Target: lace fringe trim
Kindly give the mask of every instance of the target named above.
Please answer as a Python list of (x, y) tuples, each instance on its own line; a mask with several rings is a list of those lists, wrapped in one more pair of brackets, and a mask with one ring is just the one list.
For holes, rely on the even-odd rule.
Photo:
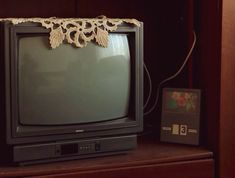
[(101, 46), (106, 47), (108, 46), (108, 32), (115, 31), (120, 24), (125, 23), (131, 24), (140, 27), (140, 22), (135, 19), (129, 19), (107, 18), (103, 15), (102, 17), (89, 19), (90, 18), (57, 18), (53, 17), (49, 18), (8, 18), (0, 19), (0, 21), (9, 21), (15, 25), (22, 23), (28, 22), (39, 23), (47, 29), (50, 29), (50, 34), (49, 38), (50, 44), (52, 48), (56, 48), (66, 40), (69, 43), (74, 45), (79, 48), (85, 47), (89, 41), (94, 41)]

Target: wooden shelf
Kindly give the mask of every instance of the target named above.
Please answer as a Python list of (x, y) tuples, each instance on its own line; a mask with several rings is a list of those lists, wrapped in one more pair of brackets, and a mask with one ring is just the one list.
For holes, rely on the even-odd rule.
[[(212, 158), (214, 154), (206, 149), (199, 147), (188, 146), (182, 145), (162, 143), (158, 143), (153, 140), (140, 140), (138, 148), (126, 154), (96, 158), (87, 159), (70, 161), (60, 162), (47, 164), (35, 165), (22, 167), (18, 167), (10, 166), (0, 167), (0, 177), (9, 177), (38, 176), (61, 175), (58, 177), (64, 176), (84, 174), (102, 172), (117, 171), (121, 174), (121, 170), (131, 170), (134, 168), (141, 168), (144, 173), (145, 168), (150, 168), (153, 166), (170, 166), (167, 164), (176, 164), (187, 163), (195, 161), (201, 163), (206, 162), (207, 166), (211, 167), (212, 173), (213, 163)], [(129, 175), (126, 173), (122, 175)], [(154, 170), (157, 171), (156, 167)], [(119, 174), (115, 174), (116, 176)]]

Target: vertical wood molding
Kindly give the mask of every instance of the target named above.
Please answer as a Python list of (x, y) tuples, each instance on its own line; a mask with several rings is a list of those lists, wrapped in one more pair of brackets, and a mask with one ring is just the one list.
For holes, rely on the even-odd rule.
[(220, 38), (221, 34), (221, 13), (218, 8), (216, 0), (202, 0), (197, 3), (197, 7), (196, 11), (197, 15), (197, 20), (196, 24), (198, 40), (197, 41), (197, 50), (196, 54), (195, 67), (195, 73), (197, 77), (197, 84), (202, 90), (202, 138), (203, 144), (213, 151), (217, 159), (218, 155), (219, 134), (220, 96), (220, 73), (221, 57), (220, 59), (221, 51), (221, 42)]
[(234, 165), (235, 157), (235, 138), (234, 140), (235, 132), (235, 4), (233, 0), (224, 0), (223, 3), (222, 26), (222, 47), (221, 70), (221, 102), (220, 125), (220, 148), (219, 146), (220, 152), (220, 178), (224, 178), (233, 177), (235, 173), (235, 163)]

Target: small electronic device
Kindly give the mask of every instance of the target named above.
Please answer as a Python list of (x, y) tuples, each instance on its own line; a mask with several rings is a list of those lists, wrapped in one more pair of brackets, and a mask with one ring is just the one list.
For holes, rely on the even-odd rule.
[(200, 90), (194, 89), (188, 89), (168, 88), (164, 88), (162, 97), (163, 101), (162, 106), (161, 131), (161, 141), (186, 144), (197, 145), (199, 144), (200, 116), (200, 97), (201, 93)]

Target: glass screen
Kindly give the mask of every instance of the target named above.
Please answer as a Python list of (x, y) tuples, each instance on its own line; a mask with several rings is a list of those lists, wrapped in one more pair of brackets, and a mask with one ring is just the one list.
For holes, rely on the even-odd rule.
[(19, 119), (21, 124), (30, 125), (50, 125), (71, 124), (97, 122), (120, 118), (127, 116), (129, 108), (130, 85), (131, 75), (130, 53), (128, 41), (128, 35), (124, 34), (109, 34), (109, 44), (107, 48), (101, 47), (91, 42), (85, 48), (76, 48), (69, 44), (64, 44), (55, 49), (49, 49), (48, 36), (26, 37), (21, 37), (19, 40), (18, 63)]

